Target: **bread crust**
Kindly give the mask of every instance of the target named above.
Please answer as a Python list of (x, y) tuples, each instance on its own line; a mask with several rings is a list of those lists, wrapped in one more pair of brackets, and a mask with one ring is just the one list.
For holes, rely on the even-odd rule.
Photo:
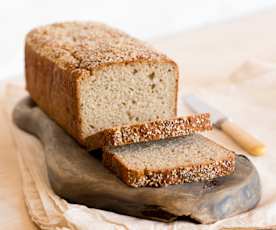
[(175, 116), (177, 111), (177, 100), (178, 92), (177, 87), (179, 75), (177, 64), (165, 55), (161, 53), (144, 43), (127, 35), (123, 32), (100, 23), (90, 22), (63, 22), (37, 28), (28, 33), (25, 44), (25, 68), (26, 86), (32, 98), (42, 109), (46, 113), (70, 134), (83, 145), (85, 145), (85, 137), (82, 131), (82, 126), (83, 122), (80, 116), (80, 81), (85, 78), (90, 76), (100, 69), (105, 68), (111, 65), (124, 65), (134, 63), (164, 63), (171, 64), (177, 73), (176, 79), (175, 102)]
[(119, 146), (136, 143), (146, 142), (159, 140), (169, 138), (183, 136), (195, 133), (196, 132), (208, 131), (212, 129), (212, 125), (210, 119), (210, 113), (204, 113), (202, 114), (197, 114), (180, 117), (178, 117), (171, 119), (159, 120), (142, 123), (131, 125), (126, 125), (112, 128), (104, 130), (95, 134), (91, 136), (86, 139), (86, 146), (91, 150), (103, 147), (104, 146)]
[(78, 111), (77, 88), (77, 83), (74, 79), (74, 77), (67, 77), (79, 73), (68, 71), (64, 69), (56, 68), (55, 64), (45, 57), (38, 55), (26, 42), (25, 51), (25, 65), (26, 87), (34, 101), (40, 106), (45, 113), (62, 127), (68, 131), (71, 135), (80, 141), (81, 140), (80, 125), (80, 120), (77, 111)]
[[(160, 187), (170, 185), (188, 183), (204, 181), (209, 181), (215, 179), (215, 178), (229, 175), (234, 172), (235, 166), (236, 154), (232, 151), (228, 151), (226, 157), (219, 159), (213, 159), (203, 163), (204, 164), (192, 164), (181, 167), (171, 168), (165, 168), (158, 170), (150, 170), (146, 169), (143, 171), (138, 171), (130, 168), (126, 165), (108, 148), (103, 148), (103, 164), (120, 178), (123, 182), (132, 187)], [(206, 138), (210, 143), (213, 142)], [(225, 148), (219, 145), (221, 148)]]

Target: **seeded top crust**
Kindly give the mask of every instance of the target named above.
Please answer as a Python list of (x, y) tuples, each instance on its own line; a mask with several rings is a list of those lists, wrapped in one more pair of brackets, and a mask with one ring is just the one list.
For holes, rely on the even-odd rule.
[(143, 42), (134, 38), (119, 30), (110, 27), (104, 24), (95, 22), (65, 22), (63, 23), (58, 23), (45, 26), (34, 29), (27, 35), (26, 44), (31, 46), (38, 53), (42, 56), (44, 56), (51, 60), (60, 67), (66, 69), (78, 70), (90, 72), (99, 67), (117, 63), (128, 63), (136, 61), (158, 61), (162, 60), (176, 64), (164, 55), (149, 46)]
[(181, 167), (186, 167), (195, 165), (208, 164), (217, 161), (234, 158), (234, 153), (228, 150), (206, 138), (197, 134), (193, 134), (188, 136), (168, 139), (140, 144), (134, 144), (126, 146), (114, 147), (106, 147), (104, 151), (113, 153), (115, 158), (129, 169), (129, 170), (140, 171), (144, 172), (144, 170), (156, 171)]

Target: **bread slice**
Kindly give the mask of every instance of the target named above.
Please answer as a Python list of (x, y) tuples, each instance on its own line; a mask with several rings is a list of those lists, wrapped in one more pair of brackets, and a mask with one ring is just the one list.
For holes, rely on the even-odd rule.
[(145, 187), (143, 186), (158, 187), (168, 185), (211, 180), (217, 177), (229, 175), (235, 170), (235, 153), (230, 151), (201, 135), (197, 134), (193, 134), (183, 137), (179, 137), (140, 144), (135, 144), (116, 147), (107, 147), (103, 148), (103, 164), (108, 168), (115, 173), (128, 185), (134, 187)]
[(104, 129), (117, 126), (160, 119), (168, 119), (176, 116), (176, 107), (178, 80), (178, 68), (175, 62), (163, 54), (146, 44), (118, 30), (100, 23), (92, 22), (63, 22), (40, 27), (33, 30), (26, 36), (25, 51), (25, 72), (27, 89), (35, 102), (54, 120), (81, 143), (85, 144), (86, 138)]
[(86, 146), (91, 150), (103, 147), (104, 146), (120, 146), (128, 144), (138, 143), (151, 141), (181, 136), (188, 135), (196, 132), (210, 130), (212, 129), (212, 125), (210, 120), (210, 116), (207, 112), (202, 114), (198, 114), (179, 117), (171, 119), (159, 120), (131, 125), (126, 125), (112, 128), (104, 130), (88, 138)]

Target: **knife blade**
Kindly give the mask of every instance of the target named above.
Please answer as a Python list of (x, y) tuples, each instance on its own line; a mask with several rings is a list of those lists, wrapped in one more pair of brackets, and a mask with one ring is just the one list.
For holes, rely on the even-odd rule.
[(216, 109), (211, 106), (207, 104), (195, 95), (188, 95), (185, 101), (191, 110), (196, 113), (206, 113), (206, 112), (210, 113), (210, 118), (215, 127), (220, 129), (233, 139), (237, 144), (249, 153), (253, 155), (263, 155), (266, 150), (266, 146), (259, 140), (255, 137), (250, 134), (232, 121), (225, 115)]
[(210, 117), (212, 124), (216, 126), (217, 128), (221, 128), (221, 123), (222, 125), (223, 121), (228, 119), (226, 116), (216, 109), (210, 106), (204, 102), (198, 97), (194, 95), (188, 95), (186, 98), (186, 102), (189, 107), (193, 112), (198, 113), (210, 113), (211, 116)]

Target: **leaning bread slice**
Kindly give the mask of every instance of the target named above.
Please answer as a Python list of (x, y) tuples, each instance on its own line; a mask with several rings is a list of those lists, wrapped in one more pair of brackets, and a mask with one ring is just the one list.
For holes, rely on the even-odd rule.
[(211, 180), (217, 177), (225, 176), (230, 174), (234, 171), (235, 165), (235, 153), (198, 134), (193, 134), (186, 136), (173, 138), (152, 142), (128, 145), (117, 147), (105, 147), (103, 150), (103, 164), (112, 171), (128, 185), (134, 187), (142, 187), (146, 186), (153, 187), (158, 187), (166, 185), (178, 184)]
[(180, 117), (169, 119), (160, 119), (153, 121), (131, 125), (118, 126), (113, 128), (107, 129), (93, 135), (86, 139), (86, 146), (91, 150), (103, 147), (104, 146), (118, 146), (136, 143), (146, 142), (174, 137), (185, 136), (197, 132), (207, 131), (212, 129), (212, 125), (210, 120), (210, 116), (207, 112), (202, 114), (197, 114)]

